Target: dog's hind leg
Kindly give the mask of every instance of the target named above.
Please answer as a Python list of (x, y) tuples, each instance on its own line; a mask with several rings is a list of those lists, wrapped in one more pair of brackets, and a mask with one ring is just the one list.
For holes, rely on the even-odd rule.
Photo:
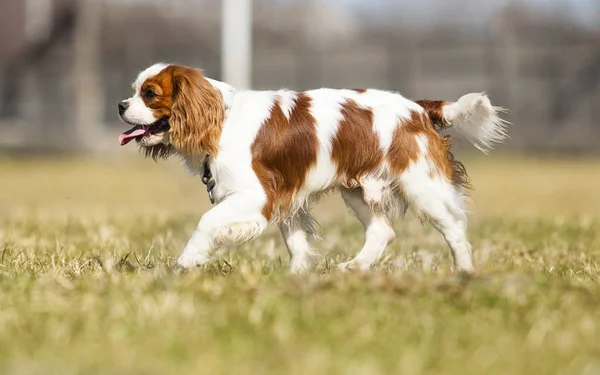
[(355, 258), (347, 262), (339, 264), (337, 267), (343, 270), (354, 269), (358, 269), (363, 270), (367, 269), (380, 258), (388, 244), (395, 238), (395, 233), (388, 217), (384, 211), (383, 206), (381, 190), (377, 189), (371, 189), (367, 186), (363, 186), (363, 188), (342, 190), (342, 196), (347, 206), (354, 211), (357, 217), (361, 222), (364, 228), (365, 234), (365, 242), (362, 248)]
[(279, 227), (286, 246), (290, 255), (290, 273), (299, 273), (308, 269), (311, 265), (313, 259), (319, 255), (313, 249), (310, 243), (310, 239), (315, 237), (315, 227), (316, 223), (308, 210), (308, 207), (305, 207), (292, 217), (280, 223)]
[(472, 249), (466, 235), (467, 221), (465, 211), (463, 207), (464, 195), (459, 186), (455, 186), (446, 178), (429, 172), (426, 161), (423, 157), (419, 162), (414, 164), (399, 177), (403, 194), (417, 214), (429, 220), (432, 224), (444, 237), (450, 248), (454, 261), (454, 265), (457, 270), (467, 272), (473, 272)]

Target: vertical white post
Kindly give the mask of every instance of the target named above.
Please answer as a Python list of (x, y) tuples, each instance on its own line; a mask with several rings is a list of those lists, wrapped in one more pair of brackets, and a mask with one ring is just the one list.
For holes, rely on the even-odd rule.
[(222, 0), (222, 39), (221, 50), (222, 60), (221, 64), (222, 74), (222, 79), (229, 84), (239, 89), (247, 89), (251, 88), (252, 36), (252, 0)]
[(47, 33), (50, 27), (52, 8), (52, 2), (49, 0), (25, 0), (25, 18), (24, 23), (25, 35), (27, 42), (34, 42)]
[(103, 86), (100, 76), (100, 47), (101, 23), (103, 6), (100, 0), (79, 0), (76, 2), (78, 14), (74, 45), (74, 64), (73, 75), (75, 82), (75, 129), (78, 145), (84, 150), (93, 150), (98, 147), (99, 141), (98, 137), (101, 133), (102, 119), (104, 105), (103, 100)]
[[(43, 99), (40, 89), (39, 77), (40, 73), (36, 67), (31, 65), (25, 69), (22, 82), (20, 83), (22, 92), (18, 106), (18, 111), (19, 115), (27, 125), (27, 129), (24, 131), (27, 135), (25, 137), (32, 147), (49, 142), (44, 132), (48, 127), (44, 128), (44, 106)], [(38, 42), (48, 33), (51, 19), (52, 3), (48, 0), (25, 0), (24, 5), (25, 16), (24, 23), (24, 28), (25, 40), (28, 46)]]

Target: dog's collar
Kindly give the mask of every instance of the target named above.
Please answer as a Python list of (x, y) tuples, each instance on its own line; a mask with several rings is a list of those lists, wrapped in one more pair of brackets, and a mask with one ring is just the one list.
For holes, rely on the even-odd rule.
[(202, 181), (207, 187), (207, 191), (211, 204), (215, 203), (214, 195), (213, 194), (213, 190), (216, 184), (216, 183), (212, 175), (208, 164), (210, 159), (210, 155), (206, 155), (203, 162), (203, 170)]

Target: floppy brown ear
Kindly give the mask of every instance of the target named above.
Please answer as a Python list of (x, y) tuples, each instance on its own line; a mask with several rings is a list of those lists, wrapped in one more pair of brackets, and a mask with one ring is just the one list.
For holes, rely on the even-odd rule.
[(221, 133), (224, 117), (224, 107), (221, 93), (204, 78), (200, 70), (185, 67), (175, 66), (172, 73), (173, 81), (173, 103), (170, 120), (171, 130), (169, 134), (171, 144), (185, 154), (201, 156), (208, 154), (214, 157), (218, 152), (218, 144)]

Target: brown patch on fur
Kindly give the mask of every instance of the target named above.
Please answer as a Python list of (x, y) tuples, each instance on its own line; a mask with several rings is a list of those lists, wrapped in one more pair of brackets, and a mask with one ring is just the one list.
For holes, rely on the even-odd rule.
[[(224, 117), (224, 107), (221, 93), (210, 84), (203, 76), (201, 70), (175, 65), (170, 65), (155, 76), (148, 79), (142, 84), (140, 93), (147, 107), (152, 109), (155, 119), (168, 117), (170, 126), (169, 137), (170, 145), (157, 145), (143, 148), (145, 155), (156, 159), (169, 157), (177, 150), (188, 156), (202, 156), (209, 154), (214, 157), (218, 152), (218, 143), (220, 138)], [(145, 93), (151, 89), (157, 96), (149, 98)]]
[[(151, 109), (155, 118), (157, 119), (170, 116), (174, 100), (173, 94), (174, 86), (173, 78), (171, 72), (170, 67), (167, 67), (158, 74), (149, 78), (141, 84), (140, 94), (146, 106)], [(148, 91), (152, 91), (156, 96), (152, 98), (146, 95)]]
[[(435, 158), (438, 168), (442, 169), (455, 186), (460, 186), (467, 190), (473, 189), (465, 167), (461, 161), (454, 160), (454, 156), (451, 150), (452, 139), (450, 135), (445, 135), (445, 131), (449, 124), (444, 118), (443, 113), (443, 107), (448, 103), (444, 101), (435, 101), (422, 99), (415, 102), (423, 107), (432, 124), (434, 129), (438, 134), (442, 141), (439, 147), (440, 152), (435, 151), (437, 154)], [(445, 156), (440, 154), (444, 152)]]
[(272, 107), (270, 116), (262, 125), (251, 147), (252, 157), (252, 166), (267, 195), (267, 202), (263, 208), (262, 213), (268, 221), (278, 212), (283, 213), (290, 208), (294, 195), (303, 185), (309, 170), (317, 162), (318, 143), (315, 120), (310, 112), (311, 98), (303, 93), (299, 93), (295, 101), (295, 106), (291, 112), (288, 120), (282, 110), (279, 97), (276, 99)]
[(445, 136), (448, 140), (448, 146), (447, 157), (451, 164), (452, 172), (452, 182), (454, 186), (460, 186), (466, 190), (472, 190), (473, 188), (469, 177), (466, 168), (463, 163), (454, 159), (454, 154), (450, 151), (451, 143), (451, 136)]
[(448, 178), (449, 181), (452, 181), (452, 169), (450, 161), (447, 157), (450, 147), (450, 137), (441, 137), (435, 130), (434, 125), (430, 118), (426, 114), (422, 114), (415, 112), (412, 113), (413, 118), (420, 117), (424, 127), (425, 131), (424, 133), (427, 138), (428, 143), (427, 148), (429, 155), (433, 161), (437, 168), (439, 173)]
[(221, 93), (204, 78), (200, 70), (179, 66), (170, 66), (166, 69), (171, 71), (174, 86), (173, 93), (173, 105), (171, 109), (169, 140), (173, 146), (187, 155), (202, 156), (208, 154), (214, 157), (218, 154), (218, 145), (221, 135), (224, 118), (224, 105)]
[(427, 148), (428, 155), (436, 166), (439, 173), (450, 181), (454, 186), (460, 186), (466, 189), (471, 189), (470, 182), (465, 167), (461, 162), (454, 160), (454, 157), (450, 150), (451, 146), (451, 137), (438, 133), (433, 122), (427, 113), (420, 113), (412, 110), (410, 120), (403, 120), (394, 133), (391, 146), (387, 157), (392, 170), (395, 174), (399, 174), (405, 171), (408, 167), (410, 163), (417, 160), (420, 154), (420, 150), (415, 137), (422, 136), (426, 137), (428, 144)]
[(398, 175), (404, 172), (408, 167), (410, 163), (417, 160), (420, 154), (419, 146), (415, 137), (425, 133), (424, 125), (419, 113), (411, 112), (411, 119), (401, 119), (399, 124), (392, 135), (392, 141), (387, 154), (387, 160), (393, 173)]
[(419, 105), (424, 108), (425, 111), (433, 123), (440, 128), (446, 128), (448, 123), (444, 120), (443, 113), (443, 107), (448, 102), (442, 101), (436, 101), (423, 99), (415, 101)]
[(359, 186), (360, 177), (376, 170), (380, 165), (383, 158), (383, 154), (380, 148), (379, 137), (374, 131), (373, 126), (373, 111), (359, 106), (355, 101), (348, 99), (342, 106), (341, 113), (343, 118), (340, 122), (336, 136), (333, 140), (332, 145), (332, 152), (331, 156), (333, 161), (337, 166), (337, 176), (343, 185), (350, 188)]
[(368, 90), (361, 88), (356, 88), (352, 89), (352, 90), (358, 93), (364, 93)]

